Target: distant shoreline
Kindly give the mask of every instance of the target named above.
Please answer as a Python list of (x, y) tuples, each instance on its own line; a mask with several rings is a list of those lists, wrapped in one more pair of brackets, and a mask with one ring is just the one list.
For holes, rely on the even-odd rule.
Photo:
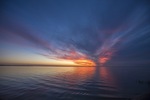
[(40, 66), (51, 67), (55, 67), (53, 66), (58, 67), (96, 67), (94, 66), (83, 66), (71, 65), (0, 65), (1, 66), (29, 66), (36, 67)]

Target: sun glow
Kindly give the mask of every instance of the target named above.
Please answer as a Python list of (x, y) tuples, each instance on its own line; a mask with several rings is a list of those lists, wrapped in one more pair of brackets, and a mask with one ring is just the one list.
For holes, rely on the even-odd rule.
[(80, 65), (87, 66), (95, 66), (96, 65), (92, 60), (86, 59), (77, 59), (79, 60), (74, 60), (75, 63)]

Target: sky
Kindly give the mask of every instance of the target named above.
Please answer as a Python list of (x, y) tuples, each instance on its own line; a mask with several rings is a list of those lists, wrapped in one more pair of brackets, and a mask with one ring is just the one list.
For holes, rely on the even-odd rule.
[(149, 0), (1, 0), (0, 7), (0, 65), (23, 64), (29, 65), (31, 64), (40, 65), (83, 65), (87, 66), (104, 65), (150, 65), (150, 4)]

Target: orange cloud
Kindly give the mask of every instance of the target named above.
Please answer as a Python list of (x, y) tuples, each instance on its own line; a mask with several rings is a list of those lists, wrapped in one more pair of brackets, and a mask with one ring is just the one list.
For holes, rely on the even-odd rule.
[(101, 64), (103, 64), (107, 62), (110, 58), (104, 57), (103, 57), (99, 58), (100, 65)]
[(96, 65), (95, 62), (91, 61), (93, 60), (87, 59), (89, 58), (85, 55), (81, 53), (74, 50), (72, 50), (68, 52), (63, 54), (63, 55), (59, 57), (59, 59), (63, 59), (71, 61), (78, 65), (83, 66), (95, 66)]
[(80, 65), (87, 66), (95, 66), (96, 65), (92, 60), (86, 59), (78, 59), (73, 61), (75, 62), (75, 63)]
[(113, 51), (107, 50), (109, 51), (103, 51), (102, 56), (101, 54), (99, 58), (99, 62), (100, 64), (104, 64), (109, 60), (110, 60), (113, 54)]

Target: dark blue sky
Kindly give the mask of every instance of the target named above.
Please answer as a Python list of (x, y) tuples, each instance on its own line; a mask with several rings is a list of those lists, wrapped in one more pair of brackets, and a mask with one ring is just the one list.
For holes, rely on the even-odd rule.
[(74, 62), (78, 64), (89, 63), (89, 61), (84, 61), (87, 60), (93, 61), (97, 63), (112, 65), (149, 65), (150, 63), (150, 2), (147, 0), (5, 0), (1, 1), (0, 20), (0, 36), (1, 64), (26, 64), (30, 63), (35, 64), (73, 64), (70, 62)]

